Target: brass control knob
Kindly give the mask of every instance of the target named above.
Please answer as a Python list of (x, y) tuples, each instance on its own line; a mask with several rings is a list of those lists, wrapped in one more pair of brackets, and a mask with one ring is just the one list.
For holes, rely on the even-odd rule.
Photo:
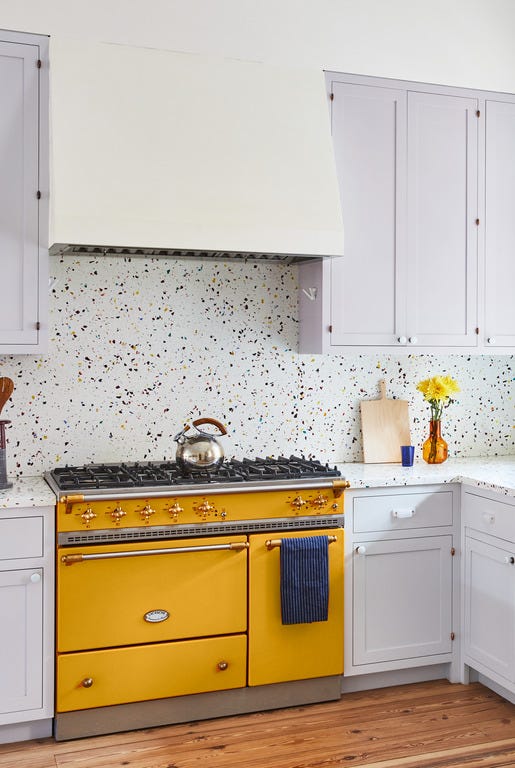
[(303, 506), (307, 504), (307, 502), (299, 495), (298, 495), (290, 502), (289, 502), (292, 507), (297, 510), (300, 510)]
[(112, 519), (116, 524), (120, 524), (121, 518), (126, 515), (126, 512), (118, 505), (115, 509), (110, 512), (105, 513), (110, 515)]
[(178, 521), (178, 517), (180, 513), (184, 512), (184, 510), (176, 500), (170, 507), (169, 506), (168, 512), (174, 523)]
[(216, 512), (216, 507), (209, 502), (208, 500), (204, 500), (204, 501), (197, 505), (195, 509), (196, 512), (201, 514), (203, 519), (205, 520), (210, 512)]
[(310, 500), (310, 506), (318, 510), (320, 510), (326, 506), (328, 502), (328, 498), (320, 493), (317, 496)]
[(97, 515), (89, 505), (86, 510), (80, 515), (83, 523), (88, 528), (90, 527), (91, 521), (97, 517)]
[(89, 688), (92, 687), (93, 683), (93, 679), (91, 678), (86, 678), (82, 680), (80, 685), (85, 688)]
[(227, 670), (229, 665), (228, 662), (224, 661), (220, 661), (217, 665), (218, 670), (223, 671)]
[(151, 508), (149, 503), (147, 503), (144, 508), (140, 511), (140, 515), (141, 519), (146, 523), (144, 524), (148, 524), (149, 522), (150, 517), (155, 514), (155, 510)]

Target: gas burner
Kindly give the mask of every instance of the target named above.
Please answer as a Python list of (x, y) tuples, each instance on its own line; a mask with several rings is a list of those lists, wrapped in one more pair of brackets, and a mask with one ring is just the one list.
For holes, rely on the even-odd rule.
[(235, 459), (224, 462), (217, 470), (196, 472), (185, 474), (175, 462), (160, 461), (112, 464), (93, 464), (76, 467), (55, 468), (49, 474), (59, 491), (73, 492), (84, 491), (149, 488), (192, 487), (200, 485), (269, 482), (289, 480), (339, 477), (340, 473), (336, 467), (332, 468), (318, 461), (295, 456), (285, 457), (281, 456), (276, 459), (271, 457), (239, 460)]

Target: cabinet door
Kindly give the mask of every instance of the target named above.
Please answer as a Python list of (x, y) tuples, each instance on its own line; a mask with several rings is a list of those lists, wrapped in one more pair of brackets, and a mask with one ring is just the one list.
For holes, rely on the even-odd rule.
[(476, 291), (477, 277), (477, 99), (428, 93), (408, 92), (408, 107), (408, 342), (414, 345), (477, 346), (477, 305)]
[(24, 351), (25, 344), (33, 347), (26, 351), (36, 351), (39, 338), (40, 265), (39, 260), (39, 201), (37, 195), (39, 187), (39, 84), (40, 70), (37, 66), (40, 48), (36, 45), (18, 44), (0, 40), (0, 154), (2, 169), (0, 176), (0, 267), (2, 275), (0, 309), (0, 352)]
[(513, 299), (513, 287), (515, 283), (515, 218), (513, 214), (515, 207), (515, 103), (505, 103), (493, 101), (486, 101), (486, 179), (485, 282), (485, 344), (489, 347), (502, 346), (515, 346), (515, 303)]
[(405, 270), (404, 227), (405, 205), (406, 94), (399, 90), (333, 82), (332, 130), (345, 230), (345, 257), (332, 260), (331, 305), (331, 345), (394, 345), (405, 327), (405, 304), (398, 298), (406, 295), (403, 281)]
[(42, 569), (35, 569), (26, 570), (0, 571), (0, 615), (2, 623), (2, 653), (0, 657), (0, 723), (3, 714), (19, 712), (41, 708), (43, 704), (43, 606)]
[(476, 662), (511, 682), (515, 682), (515, 566), (511, 562), (511, 558), (515, 553), (474, 538), (467, 536), (465, 548), (465, 607), (464, 611), (465, 625), (464, 631), (465, 661), (474, 667)]
[(435, 537), (382, 541), (367, 541), (355, 546), (353, 557), (353, 663), (357, 665), (432, 656), (451, 652), (452, 558), (452, 536)]

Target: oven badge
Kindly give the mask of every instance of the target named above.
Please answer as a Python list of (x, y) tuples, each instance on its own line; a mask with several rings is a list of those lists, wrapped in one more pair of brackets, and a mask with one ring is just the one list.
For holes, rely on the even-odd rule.
[(169, 612), (163, 609), (155, 609), (151, 610), (144, 614), (144, 621), (151, 623), (159, 623), (164, 621), (169, 618)]

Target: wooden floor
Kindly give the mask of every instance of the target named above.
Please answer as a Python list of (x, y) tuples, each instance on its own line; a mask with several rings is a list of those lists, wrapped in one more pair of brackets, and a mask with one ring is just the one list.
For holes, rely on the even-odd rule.
[(50, 739), (0, 746), (0, 768), (107, 768), (127, 766), (131, 768), (307, 768), (333, 768), (337, 766), (359, 766), (363, 768), (488, 768), (515, 767), (515, 707), (479, 684), (467, 686), (451, 685), (446, 680), (344, 695), (341, 701), (212, 720), (57, 743)]

